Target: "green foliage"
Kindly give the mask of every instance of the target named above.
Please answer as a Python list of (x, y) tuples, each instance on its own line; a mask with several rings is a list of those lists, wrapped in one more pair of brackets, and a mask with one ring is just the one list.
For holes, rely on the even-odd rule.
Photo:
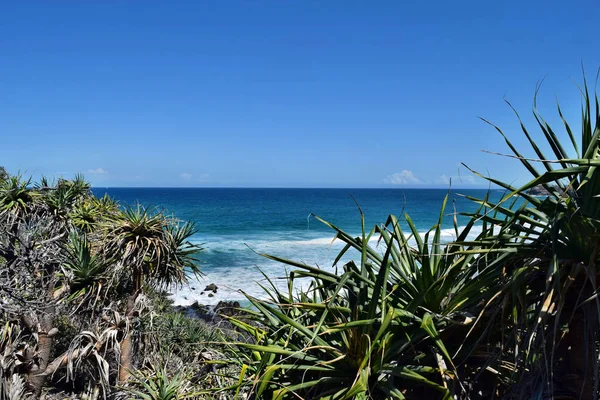
[[(581, 134), (577, 140), (572, 125), (565, 120), (558, 105), (558, 113), (563, 123), (566, 140), (561, 140), (557, 131), (548, 124), (534, 105), (533, 114), (543, 139), (537, 141), (519, 117), (522, 131), (529, 142), (535, 158), (527, 158), (512, 143), (500, 128), (494, 127), (502, 134), (513, 154), (531, 174), (531, 181), (520, 187), (514, 187), (507, 183), (481, 175), (485, 179), (508, 190), (508, 194), (497, 203), (472, 199), (498, 212), (493, 218), (486, 212), (477, 213), (471, 217), (494, 223), (505, 235), (504, 247), (512, 246), (514, 254), (506, 264), (505, 283), (489, 301), (488, 309), (496, 314), (486, 322), (493, 330), (509, 333), (503, 336), (504, 351), (489, 358), (489, 364), (495, 369), (510, 362), (512, 372), (505, 375), (504, 380), (516, 396), (523, 398), (539, 397), (557, 393), (573, 397), (598, 398), (599, 369), (600, 303), (597, 299), (600, 255), (600, 175), (597, 170), (600, 163), (600, 105), (597, 95), (591, 96), (584, 78), (582, 92)], [(538, 185), (544, 186), (548, 193), (543, 199), (530, 195), (527, 190)], [(514, 197), (523, 199), (526, 203), (518, 208), (505, 206)], [(546, 156), (542, 144), (552, 153), (551, 157)]]
[[(237, 343), (239, 347), (249, 350), (239, 362), (245, 366), (254, 393), (265, 398), (286, 398), (290, 397), (343, 399), (364, 398), (413, 398), (425, 396), (448, 398), (461, 391), (452, 351), (457, 351), (462, 341), (446, 343), (446, 338), (459, 332), (466, 333), (470, 321), (467, 311), (482, 301), (484, 285), (472, 283), (474, 255), (460, 245), (441, 246), (440, 240), (445, 204), (444, 200), (438, 223), (424, 235), (419, 234), (407, 215), (410, 234), (404, 233), (395, 217), (391, 216), (384, 226), (376, 226), (367, 234), (363, 228), (363, 236), (354, 238), (332, 224), (322, 221), (336, 231), (336, 237), (347, 245), (336, 259), (336, 263), (353, 248), (361, 263), (351, 261), (343, 265), (341, 274), (330, 273), (304, 264), (265, 255), (269, 258), (296, 267), (288, 276), (288, 293), (281, 292), (274, 284), (268, 290), (270, 301), (248, 297), (257, 310), (251, 314), (258, 323), (253, 325), (232, 317), (231, 322), (253, 336), (255, 343)], [(307, 277), (312, 281), (309, 288), (300, 289), (297, 296), (293, 296), (295, 281)], [(466, 238), (473, 226), (471, 222), (460, 232), (455, 224), (460, 240)], [(383, 251), (370, 247), (369, 240), (377, 234)], [(410, 239), (416, 239), (416, 249), (409, 245)]]
[(114, 260), (107, 258), (102, 254), (94, 252), (86, 234), (82, 234), (72, 231), (69, 237), (69, 241), (64, 245), (63, 261), (62, 265), (70, 286), (71, 298), (100, 290), (102, 285), (112, 278), (105, 273)]
[(179, 400), (196, 398), (197, 394), (192, 391), (191, 388), (189, 372), (172, 373), (165, 367), (154, 367), (146, 371), (139, 371), (134, 374), (131, 384), (138, 387), (140, 389), (127, 389), (134, 397), (134, 399), (145, 400)]
[(70, 213), (69, 218), (74, 227), (86, 233), (92, 232), (97, 226), (104, 214), (95, 201), (83, 201), (72, 209)]
[(105, 219), (109, 221), (114, 220), (119, 212), (119, 205), (117, 201), (106, 194), (102, 198), (95, 197), (91, 198), (92, 203), (101, 215)]
[(146, 279), (154, 287), (159, 289), (186, 284), (190, 275), (199, 275), (200, 271), (195, 256), (201, 249), (198, 245), (193, 244), (188, 240), (196, 231), (191, 223), (179, 224), (176, 220), (167, 218), (162, 213), (157, 211), (153, 212), (137, 204), (137, 207), (127, 207), (113, 223), (109, 233), (110, 239), (107, 245), (110, 252), (114, 254), (119, 254), (124, 266), (131, 269), (135, 291), (140, 290)]
[(19, 216), (26, 212), (32, 206), (34, 201), (38, 194), (27, 188), (31, 182), (30, 180), (25, 180), (19, 175), (15, 176), (11, 176), (0, 182), (0, 213), (4, 213), (6, 212), (15, 216)]
[[(10, 176), (0, 182), (0, 321), (6, 328), (0, 341), (5, 354), (0, 356), (0, 399), (23, 397), (27, 391), (35, 398), (42, 397), (45, 385), (49, 383), (74, 392), (76, 398), (97, 398), (112, 393), (117, 374), (128, 372), (136, 367), (137, 362), (153, 357), (152, 350), (163, 351), (163, 347), (178, 357), (196, 361), (202, 350), (199, 344), (215, 338), (211, 330), (187, 319), (166, 327), (171, 338), (169, 345), (153, 347), (147, 335), (158, 335), (155, 331), (141, 329), (152, 312), (153, 304), (145, 294), (187, 283), (188, 274), (200, 274), (195, 257), (200, 248), (188, 241), (195, 232), (193, 225), (181, 223), (160, 213), (151, 213), (142, 207), (121, 209), (111, 197), (95, 198), (81, 175), (72, 180), (60, 179), (52, 184), (44, 177), (35, 185), (19, 176)], [(156, 375), (143, 383), (157, 389), (159, 398), (186, 398), (179, 389), (172, 393), (168, 385), (177, 385), (179, 377), (170, 375), (167, 383)], [(169, 313), (165, 319), (156, 319), (164, 326), (169, 319)]]
[(121, 218), (115, 226), (112, 235), (114, 237), (112, 245), (115, 249), (121, 253), (125, 262), (134, 265), (140, 265), (149, 262), (159, 262), (166, 252), (166, 243), (163, 242), (163, 234), (166, 227), (166, 222), (163, 215), (159, 212), (152, 213), (147, 209), (138, 204), (136, 207), (126, 207), (122, 213)]
[(80, 333), (80, 329), (75, 324), (73, 320), (66, 315), (60, 315), (55, 319), (54, 324), (60, 333), (61, 334), (57, 337), (53, 347), (53, 356), (57, 357), (66, 352), (67, 352), (72, 342), (76, 336)]
[(179, 312), (166, 311), (153, 318), (151, 322), (146, 323), (147, 327), (144, 331), (145, 334), (154, 338), (158, 352), (172, 354), (179, 357), (185, 362), (192, 362), (197, 361), (200, 353), (212, 344), (222, 341), (224, 336), (220, 330), (199, 319), (191, 318)]
[[(391, 216), (383, 227), (375, 227), (356, 239), (326, 221), (346, 246), (335, 260), (336, 264), (352, 249), (356, 260), (345, 263), (339, 275), (271, 255), (264, 256), (296, 268), (287, 277), (288, 291), (279, 290), (275, 284), (265, 288), (269, 301), (247, 296), (256, 309), (248, 314), (257, 324), (233, 318), (231, 322), (254, 338), (253, 342), (238, 343), (237, 361), (242, 368), (237, 389), (248, 387), (257, 398), (390, 399), (473, 397), (545, 398), (560, 395), (569, 398), (598, 398), (600, 377), (600, 301), (598, 297), (600, 272), (600, 177), (596, 169), (600, 166), (600, 104), (596, 95), (593, 100), (584, 84), (581, 138), (577, 141), (571, 127), (558, 108), (570, 145), (570, 150), (534, 107), (534, 118), (553, 156), (547, 159), (540, 144), (521, 122), (521, 128), (536, 157), (527, 159), (497, 126), (515, 156), (532, 175), (531, 181), (519, 188), (493, 178), (475, 174), (508, 191), (500, 201), (470, 198), (480, 206), (462, 231), (454, 220), (456, 239), (453, 243), (439, 243), (446, 198), (438, 224), (422, 236), (407, 215), (408, 234), (402, 231), (396, 217)], [(543, 200), (529, 193), (529, 189), (541, 184), (550, 194)], [(309, 278), (309, 287), (294, 287), (300, 278)], [(369, 239), (377, 236), (380, 249), (369, 247)], [(472, 239), (471, 229), (480, 225), (483, 232)]]

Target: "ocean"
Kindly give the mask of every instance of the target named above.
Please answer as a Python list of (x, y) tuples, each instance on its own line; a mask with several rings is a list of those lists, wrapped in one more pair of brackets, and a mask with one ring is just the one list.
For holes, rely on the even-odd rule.
[[(261, 270), (281, 287), (285, 287), (283, 279), (289, 267), (264, 258), (256, 253), (266, 253), (330, 270), (334, 268), (333, 261), (342, 247), (339, 241), (332, 242), (335, 232), (309, 215), (315, 214), (353, 235), (359, 235), (361, 231), (359, 205), (364, 212), (367, 232), (375, 225), (384, 223), (390, 214), (397, 215), (402, 222), (404, 213), (408, 213), (420, 231), (426, 231), (437, 222), (442, 202), (447, 190), (435, 189), (348, 189), (169, 188), (93, 188), (94, 195), (101, 196), (107, 193), (122, 205), (141, 205), (158, 208), (179, 219), (195, 222), (198, 232), (191, 240), (204, 248), (199, 257), (200, 266), (205, 276), (198, 281), (193, 280), (189, 286), (171, 291), (175, 304), (188, 305), (196, 301), (202, 304), (214, 304), (221, 300), (245, 301), (244, 292), (256, 297), (265, 297), (264, 290), (258, 285), (266, 283)], [(465, 190), (450, 191), (450, 200), (446, 209), (444, 240), (453, 240), (452, 215), (455, 206), (458, 212), (474, 211), (478, 206), (461, 195), (483, 198), (487, 190)], [(217, 293), (211, 297), (203, 289), (212, 282), (218, 287)], [(503, 192), (492, 191), (493, 198), (499, 198)], [(465, 218), (459, 218), (459, 226), (466, 223)], [(344, 261), (353, 257), (350, 253)], [(378, 246), (374, 239), (371, 245)]]

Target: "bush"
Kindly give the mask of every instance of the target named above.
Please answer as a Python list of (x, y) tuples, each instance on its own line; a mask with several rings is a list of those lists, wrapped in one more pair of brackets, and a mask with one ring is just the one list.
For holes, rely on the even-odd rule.
[[(572, 150), (568, 150), (534, 107), (534, 117), (554, 157), (547, 158), (522, 122), (521, 127), (536, 156), (526, 159), (497, 127), (516, 157), (532, 175), (532, 180), (520, 188), (473, 172), (507, 191), (500, 200), (470, 198), (481, 206), (461, 231), (454, 218), (456, 241), (445, 244), (439, 243), (446, 199), (437, 225), (421, 236), (407, 215), (408, 233), (403, 232), (396, 217), (390, 216), (386, 224), (366, 232), (355, 238), (323, 220), (346, 245), (335, 261), (336, 265), (350, 248), (357, 251), (357, 260), (344, 264), (339, 275), (293, 261), (265, 255), (295, 268), (287, 278), (289, 292), (283, 292), (274, 285), (266, 289), (269, 301), (247, 296), (256, 310), (247, 314), (258, 323), (253, 325), (232, 317), (231, 322), (254, 337), (256, 343), (237, 343), (248, 351), (238, 353), (237, 361), (242, 369), (239, 387), (247, 387), (257, 398), (388, 399), (501, 397), (542, 398), (561, 395), (567, 398), (598, 398), (600, 375), (599, 353), (600, 315), (599, 287), (600, 239), (600, 104), (595, 97), (595, 108), (584, 84), (581, 138), (577, 141), (568, 122), (561, 116)], [(310, 278), (310, 287), (293, 294), (297, 278)], [(383, 247), (381, 253), (369, 246), (369, 240), (376, 234)], [(541, 186), (547, 195), (543, 200), (533, 195), (529, 190)], [(475, 225), (482, 225), (482, 232), (474, 240), (468, 236)], [(544, 172), (539, 172), (534, 163), (541, 164)]]

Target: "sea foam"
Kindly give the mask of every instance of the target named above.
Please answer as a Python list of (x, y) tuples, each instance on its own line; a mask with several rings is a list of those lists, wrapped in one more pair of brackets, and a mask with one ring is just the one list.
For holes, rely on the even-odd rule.
[[(292, 239), (288, 233), (269, 233), (264, 239), (256, 235), (247, 238), (237, 237), (213, 237), (196, 240), (205, 249), (200, 258), (205, 276), (199, 280), (193, 279), (188, 286), (172, 291), (172, 299), (176, 305), (189, 305), (195, 302), (209, 305), (224, 300), (242, 301), (246, 300), (245, 294), (258, 298), (266, 298), (266, 293), (260, 285), (271, 286), (265, 276), (281, 290), (287, 291), (287, 283), (285, 279), (289, 271), (296, 268), (260, 256), (260, 254), (267, 254), (317, 267), (332, 272), (337, 268), (332, 264), (339, 252), (343, 249), (344, 243), (339, 239), (332, 236), (321, 236), (309, 238), (303, 237)], [(440, 230), (440, 243), (447, 243), (456, 239), (454, 228)], [(348, 261), (360, 259), (360, 252), (351, 249), (338, 263), (338, 268)], [(369, 241), (370, 246), (383, 254), (386, 246), (375, 234)], [(474, 239), (481, 231), (481, 227), (474, 226), (467, 239)], [(303, 289), (310, 283), (306, 279), (296, 281), (296, 289)], [(203, 290), (210, 283), (214, 283), (218, 288), (216, 293)], [(408, 243), (414, 247), (417, 243), (412, 237)], [(226, 265), (215, 265), (222, 262)], [(434, 239), (430, 233), (430, 240)]]

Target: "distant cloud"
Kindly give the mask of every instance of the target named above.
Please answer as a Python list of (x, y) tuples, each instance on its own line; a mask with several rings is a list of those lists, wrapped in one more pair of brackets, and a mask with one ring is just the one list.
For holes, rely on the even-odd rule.
[(95, 169), (88, 169), (87, 173), (90, 174), (106, 174), (109, 172), (102, 168), (97, 168)]
[(205, 183), (209, 181), (210, 175), (211, 174), (205, 173), (194, 173), (194, 174), (187, 172), (183, 172), (179, 174), (180, 179), (187, 181), (188, 181), (193, 184), (194, 183)]
[(438, 183), (446, 185), (450, 184), (451, 179), (454, 183), (456, 183), (474, 185), (478, 183), (476, 177), (472, 175), (447, 176), (444, 174), (439, 177), (439, 179), (437, 180), (437, 184)]
[(395, 185), (416, 184), (421, 184), (423, 183), (419, 178), (415, 176), (413, 172), (405, 169), (399, 172), (389, 175), (384, 179), (384, 183), (389, 184)]

